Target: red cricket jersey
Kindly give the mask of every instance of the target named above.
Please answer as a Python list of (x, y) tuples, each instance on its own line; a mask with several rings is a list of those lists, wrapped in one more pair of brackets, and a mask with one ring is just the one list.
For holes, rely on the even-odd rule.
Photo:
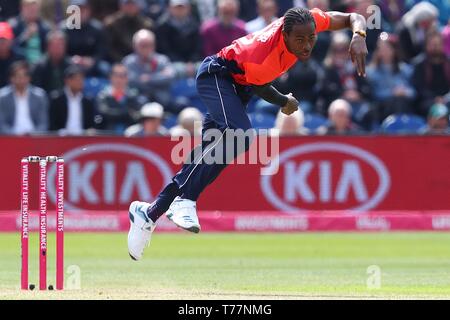
[[(234, 80), (238, 83), (244, 85), (263, 85), (273, 81), (292, 67), (297, 61), (296, 56), (288, 51), (282, 36), (282, 31), (284, 18), (281, 17), (260, 31), (248, 35), (236, 40), (230, 45), (222, 49), (216, 56), (229, 61), (235, 61), (240, 69), (243, 71), (243, 74), (231, 74)], [(316, 33), (328, 30), (330, 22), (330, 15), (317, 8), (310, 10), (316, 22)]]

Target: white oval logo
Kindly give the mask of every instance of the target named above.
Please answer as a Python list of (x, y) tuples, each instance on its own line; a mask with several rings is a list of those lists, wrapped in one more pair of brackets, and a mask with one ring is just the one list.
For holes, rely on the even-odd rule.
[[(386, 167), (380, 159), (371, 153), (360, 148), (342, 143), (328, 142), (306, 144), (291, 148), (281, 153), (278, 158), (271, 162), (271, 166), (280, 166), (281, 171), (274, 175), (263, 175), (260, 180), (261, 188), (267, 199), (276, 209), (290, 213), (295, 213), (313, 207), (317, 210), (336, 209), (332, 208), (331, 204), (339, 205), (339, 210), (365, 211), (375, 208), (385, 197), (390, 188), (390, 176)], [(275, 185), (274, 179), (282, 180), (281, 184)], [(373, 176), (370, 182), (366, 181), (369, 174)], [(277, 171), (269, 166), (267, 170), (275, 172)], [(329, 157), (330, 152), (335, 157)], [(278, 193), (283, 189), (283, 195)]]
[[(69, 151), (62, 155), (65, 162), (65, 208), (69, 210), (90, 209), (98, 210), (102, 208), (125, 206), (132, 200), (133, 195), (137, 195), (142, 201), (152, 201), (156, 192), (170, 182), (173, 175), (171, 168), (159, 155), (151, 151), (134, 145), (121, 143), (100, 143), (82, 146)], [(56, 197), (55, 188), (55, 182), (56, 166), (50, 166), (48, 173), (48, 192), (50, 201), (54, 202)], [(147, 178), (149, 167), (153, 172), (153, 177)], [(154, 184), (158, 179), (158, 188), (152, 188), (150, 184)], [(98, 154), (94, 158), (91, 154)]]

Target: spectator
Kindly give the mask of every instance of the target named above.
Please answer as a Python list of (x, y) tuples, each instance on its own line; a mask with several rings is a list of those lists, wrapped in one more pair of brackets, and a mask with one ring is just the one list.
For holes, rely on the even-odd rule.
[(239, 10), (239, 2), (236, 0), (218, 0), (218, 18), (215, 18), (204, 23), (201, 28), (201, 34), (203, 46), (203, 51), (204, 57), (218, 53), (222, 48), (231, 44), (233, 40), (242, 37), (246, 35), (245, 26), (245, 22), (237, 18)]
[(405, 13), (406, 12), (405, 1), (391, 0), (378, 0), (378, 4), (380, 7), (385, 31), (394, 33), (395, 27), (398, 21), (400, 21)]
[(169, 4), (168, 13), (160, 19), (156, 30), (157, 42), (157, 51), (162, 54), (167, 55), (172, 62), (176, 62), (181, 74), (188, 77), (194, 77), (196, 70), (195, 63), (202, 60), (201, 45), (201, 41), (199, 31), (199, 24), (192, 14), (189, 0), (170, 0)]
[[(117, 13), (120, 9), (120, 5), (119, 0), (89, 0), (89, 4), (91, 5), (93, 17), (98, 20), (104, 22), (112, 15)], [(105, 5), (105, 2), (107, 2), (107, 5)]]
[(433, 135), (450, 134), (449, 121), (449, 111), (447, 107), (443, 104), (434, 104), (430, 109), (428, 116), (427, 126), (424, 133), (426, 134)]
[(140, 109), (146, 102), (146, 97), (140, 96), (137, 90), (129, 88), (128, 83), (128, 73), (126, 67), (121, 64), (117, 64), (112, 67), (112, 72), (110, 77), (111, 85), (100, 93), (97, 100), (98, 111), (102, 119), (102, 123), (101, 128), (118, 134), (123, 135), (125, 129), (138, 121)]
[(258, 17), (246, 23), (245, 29), (247, 33), (252, 33), (261, 30), (271, 23), (277, 19), (278, 8), (275, 0), (257, 0)]
[(109, 53), (109, 57), (112, 62), (119, 62), (126, 56), (133, 52), (133, 44), (131, 39), (136, 32), (142, 29), (152, 30), (153, 26), (153, 21), (141, 14), (144, 4), (142, 0), (120, 0), (120, 11), (105, 20), (108, 46)]
[(424, 51), (424, 46), (426, 33), (436, 22), (437, 17), (439, 13), (436, 7), (428, 2), (421, 2), (417, 4), (403, 16), (397, 31), (399, 37), (402, 61), (410, 62), (415, 57)]
[(41, 7), (41, 17), (53, 26), (56, 26), (65, 19), (66, 15), (66, 11), (70, 4), (70, 0), (43, 0)]
[(372, 62), (368, 68), (367, 77), (372, 89), (374, 101), (377, 105), (376, 111), (379, 122), (389, 115), (395, 113), (413, 113), (412, 103), (416, 93), (414, 87), (410, 84), (412, 72), (411, 66), (401, 62), (395, 40), (394, 36), (389, 36), (388, 40), (379, 39), (377, 47), (373, 55)]
[(444, 52), (443, 41), (441, 34), (436, 31), (432, 31), (427, 34), (425, 53), (418, 57), (415, 61), (414, 70), (412, 80), (418, 94), (418, 114), (425, 116), (427, 115), (431, 105), (438, 101), (443, 100), (443, 97), (449, 93), (450, 85), (450, 58), (447, 57)]
[(8, 83), (8, 74), (10, 66), (16, 61), (24, 60), (24, 57), (13, 49), (13, 44), (14, 36), (13, 31), (10, 25), (6, 22), (0, 22), (0, 88), (6, 86)]
[(325, 126), (321, 127), (316, 131), (320, 134), (329, 135), (345, 135), (354, 134), (358, 132), (356, 125), (352, 123), (351, 117), (352, 113), (352, 108), (350, 103), (342, 99), (334, 100), (329, 107), (328, 113), (329, 115), (329, 123)]
[(19, 16), (10, 20), (10, 24), (13, 29), (15, 36), (15, 45), (26, 58), (30, 64), (35, 64), (41, 59), (46, 50), (46, 36), (50, 30), (50, 26), (40, 18), (40, 12), (41, 0), (21, 0), (21, 10)]
[(318, 95), (320, 98), (318, 102), (318, 108), (319, 112), (325, 115), (327, 107), (336, 99), (342, 98), (350, 102), (352, 106), (354, 120), (366, 129), (371, 129), (373, 122), (372, 116), (368, 102), (371, 98), (371, 90), (370, 86), (365, 78), (357, 76), (356, 71), (348, 56), (348, 52), (350, 43), (350, 39), (345, 32), (337, 32), (333, 34), (330, 48), (324, 63), (325, 67), (324, 75), (318, 85)]
[[(331, 41), (331, 32), (320, 32), (317, 36), (316, 44), (312, 52), (312, 56), (317, 62), (322, 63), (324, 60), (329, 49)], [(308, 0), (307, 5), (309, 9), (318, 8), (325, 12), (330, 11), (330, 5), (329, 0)]]
[(133, 38), (133, 44), (136, 52), (124, 58), (123, 63), (127, 68), (129, 72), (130, 83), (131, 87), (136, 88), (151, 101), (155, 101), (163, 105), (167, 108), (172, 108), (172, 97), (170, 92), (171, 84), (175, 76), (175, 70), (167, 56), (159, 54), (155, 52), (155, 35), (150, 31), (144, 29), (137, 32)]
[(17, 61), (11, 65), (10, 79), (11, 85), (0, 90), (0, 134), (12, 134), (19, 135), (45, 132), (48, 128), (48, 101), (46, 93), (41, 89), (30, 85), (31, 76), (28, 64), (24, 61)]
[(107, 77), (109, 71), (105, 61), (103, 61), (105, 57), (105, 48), (103, 27), (100, 22), (92, 18), (91, 9), (87, 0), (71, 0), (70, 4), (78, 6), (80, 9), (80, 20), (81, 24), (80, 28), (68, 28), (65, 22), (61, 23), (61, 28), (65, 33), (67, 41), (67, 54), (72, 57), (73, 63), (80, 65), (85, 71), (88, 76), (97, 77)]
[(35, 66), (32, 77), (33, 84), (45, 90), (49, 94), (53, 91), (60, 91), (64, 86), (64, 71), (72, 64), (68, 56), (66, 56), (66, 40), (65, 35), (62, 31), (56, 30), (49, 33), (47, 37), (47, 53), (39, 63)]
[(162, 105), (156, 102), (152, 102), (147, 104), (142, 107), (140, 114), (140, 123), (134, 125), (126, 129), (125, 136), (130, 137), (158, 136), (165, 136), (169, 134), (166, 128), (161, 125), (162, 121), (164, 110)]
[(288, 116), (283, 113), (279, 111), (276, 118), (274, 130), (272, 131), (272, 135), (277, 136), (289, 136), (308, 135), (308, 129), (304, 128), (304, 115), (301, 109)]
[(169, 130), (172, 137), (183, 136), (191, 137), (196, 136), (200, 136), (202, 132), (202, 126), (203, 116), (201, 112), (197, 109), (193, 107), (188, 107), (183, 109), (178, 116), (178, 124)]
[(84, 74), (81, 68), (75, 66), (71, 66), (64, 72), (64, 77), (65, 85), (64, 90), (52, 94), (50, 105), (50, 130), (59, 132), (59, 134), (68, 135), (82, 135), (85, 130), (94, 128), (94, 106), (92, 101), (83, 96)]

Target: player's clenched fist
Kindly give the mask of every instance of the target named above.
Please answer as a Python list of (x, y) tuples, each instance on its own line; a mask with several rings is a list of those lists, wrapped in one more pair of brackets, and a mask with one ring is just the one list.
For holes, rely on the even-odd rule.
[(291, 94), (293, 93), (290, 93), (287, 95), (286, 96), (288, 99), (287, 103), (281, 108), (281, 112), (287, 115), (289, 115), (293, 113), (298, 110), (299, 103), (297, 99)]

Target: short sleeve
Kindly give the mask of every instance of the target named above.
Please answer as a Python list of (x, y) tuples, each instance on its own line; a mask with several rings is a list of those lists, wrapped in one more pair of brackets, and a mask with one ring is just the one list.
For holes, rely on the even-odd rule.
[(317, 8), (315, 8), (310, 10), (310, 11), (314, 18), (316, 25), (316, 31), (317, 33), (325, 31), (329, 29), (330, 23), (330, 18), (329, 14)]

